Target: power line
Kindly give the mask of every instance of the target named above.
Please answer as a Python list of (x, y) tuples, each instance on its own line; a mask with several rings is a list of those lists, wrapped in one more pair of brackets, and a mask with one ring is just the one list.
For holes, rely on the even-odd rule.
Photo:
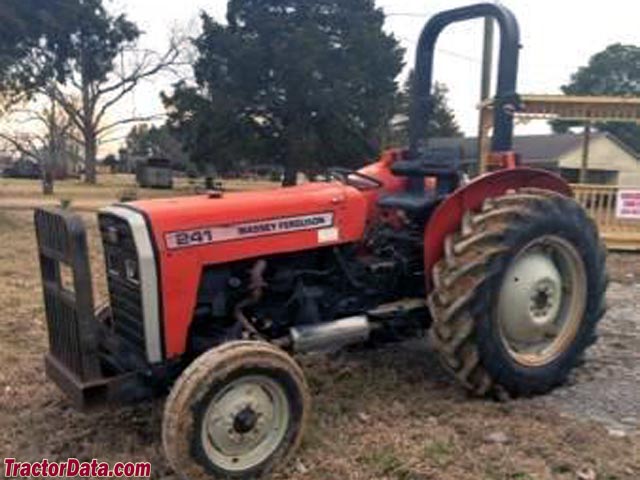
[(432, 16), (432, 14), (430, 13), (424, 13), (402, 12), (392, 12), (390, 13), (385, 13), (386, 18), (387, 17), (401, 17), (422, 18), (426, 18)]
[[(442, 48), (436, 48), (437, 52), (462, 60), (472, 63), (476, 64), (480, 64), (482, 63), (480, 59), (451, 50)], [(417, 45), (418, 41), (410, 39), (406, 37), (398, 36), (398, 38), (414, 45)]]
[(473, 63), (480, 64), (482, 63), (480, 59), (462, 54), (457, 52), (445, 49), (439, 48), (435, 50), (440, 53)]

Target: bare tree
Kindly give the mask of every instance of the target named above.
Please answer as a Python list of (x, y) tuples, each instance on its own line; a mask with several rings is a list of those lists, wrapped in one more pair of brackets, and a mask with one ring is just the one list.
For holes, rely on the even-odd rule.
[(8, 130), (0, 131), (0, 138), (12, 147), (17, 153), (38, 163), (42, 176), (43, 194), (48, 195), (53, 194), (55, 176), (63, 171), (67, 173), (69, 167), (68, 163), (74, 153), (73, 151), (80, 143), (79, 131), (72, 120), (58, 104), (54, 97), (50, 96), (48, 100), (49, 105), (39, 109), (30, 109), (22, 108), (13, 110), (11, 113), (15, 118), (14, 122), (6, 122), (17, 125), (17, 129), (13, 131)]
[[(0, 100), (3, 106), (18, 101), (30, 100), (34, 95), (52, 98), (67, 115), (79, 132), (82, 140), (85, 160), (86, 181), (94, 184), (96, 180), (96, 159), (99, 143), (121, 125), (152, 120), (164, 115), (120, 115), (113, 114), (114, 107), (122, 103), (141, 83), (177, 66), (179, 58), (187, 51), (186, 42), (176, 33), (170, 35), (169, 46), (164, 53), (139, 49), (139, 40), (143, 32), (123, 14), (119, 14), (107, 8), (105, 0), (79, 0), (76, 8), (70, 14), (68, 25), (61, 42), (45, 41), (31, 42), (20, 56), (19, 68), (15, 67), (5, 81), (0, 83)], [(80, 102), (78, 106), (75, 101), (76, 97)]]
[[(66, 85), (55, 83), (46, 87), (55, 100), (64, 110), (81, 134), (84, 151), (86, 182), (96, 183), (96, 160), (99, 141), (115, 129), (123, 125), (149, 121), (162, 117), (164, 113), (153, 115), (133, 115), (109, 121), (108, 113), (138, 87), (140, 83), (166, 71), (172, 71), (180, 62), (181, 49), (179, 40), (172, 40), (169, 49), (162, 54), (147, 50), (122, 52), (122, 57), (129, 55), (135, 57), (127, 68), (123, 65), (119, 72), (114, 72), (105, 79), (96, 79), (82, 73), (84, 69), (80, 68), (80, 74), (71, 76), (70, 82)], [(74, 98), (80, 98), (80, 104), (73, 102)]]

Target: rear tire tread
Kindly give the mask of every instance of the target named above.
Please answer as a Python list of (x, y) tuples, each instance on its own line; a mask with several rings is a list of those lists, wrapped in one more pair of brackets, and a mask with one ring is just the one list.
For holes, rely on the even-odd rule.
[[(487, 268), (495, 257), (506, 252), (510, 247), (503, 242), (517, 226), (513, 222), (531, 219), (541, 221), (551, 211), (566, 213), (568, 209), (581, 222), (588, 218), (577, 202), (556, 192), (527, 188), (500, 197), (487, 199), (478, 213), (467, 212), (462, 230), (446, 237), (443, 257), (433, 268), (433, 289), (428, 302), (433, 320), (430, 339), (445, 369), (453, 373), (457, 380), (473, 394), (481, 396), (491, 393), (503, 399), (507, 391), (490, 374), (483, 365), (476, 339), (476, 323), (473, 313), (475, 300), (483, 296), (483, 287), (489, 279), (498, 273)], [(604, 303), (591, 319), (593, 331), (588, 334), (585, 348), (597, 341), (595, 325), (607, 309)], [(605, 272), (606, 253), (602, 241), (598, 240), (597, 264), (601, 272)], [(589, 218), (586, 235), (598, 237), (597, 225)], [(597, 292), (606, 290), (607, 276), (603, 273), (598, 281)], [(520, 391), (510, 391), (511, 395), (528, 394), (526, 387)], [(484, 298), (485, 308), (489, 300)]]

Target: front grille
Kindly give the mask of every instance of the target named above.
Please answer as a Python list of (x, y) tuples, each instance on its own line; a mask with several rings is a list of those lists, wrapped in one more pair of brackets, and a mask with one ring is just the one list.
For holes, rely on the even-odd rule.
[(137, 253), (131, 229), (127, 221), (118, 217), (108, 214), (101, 214), (99, 219), (100, 229), (104, 251), (113, 325), (114, 332), (136, 352), (142, 356), (146, 354), (142, 302)]

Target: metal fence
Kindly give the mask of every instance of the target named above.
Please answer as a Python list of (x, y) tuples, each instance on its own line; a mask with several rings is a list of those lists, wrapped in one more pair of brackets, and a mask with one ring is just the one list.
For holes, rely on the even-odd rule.
[[(620, 187), (607, 185), (573, 184), (572, 187), (577, 201), (583, 206), (598, 225), (601, 234), (608, 248), (612, 250), (640, 251), (640, 219), (629, 219), (621, 218), (617, 215)], [(634, 188), (622, 187), (623, 190), (635, 190), (640, 191), (640, 187)]]

